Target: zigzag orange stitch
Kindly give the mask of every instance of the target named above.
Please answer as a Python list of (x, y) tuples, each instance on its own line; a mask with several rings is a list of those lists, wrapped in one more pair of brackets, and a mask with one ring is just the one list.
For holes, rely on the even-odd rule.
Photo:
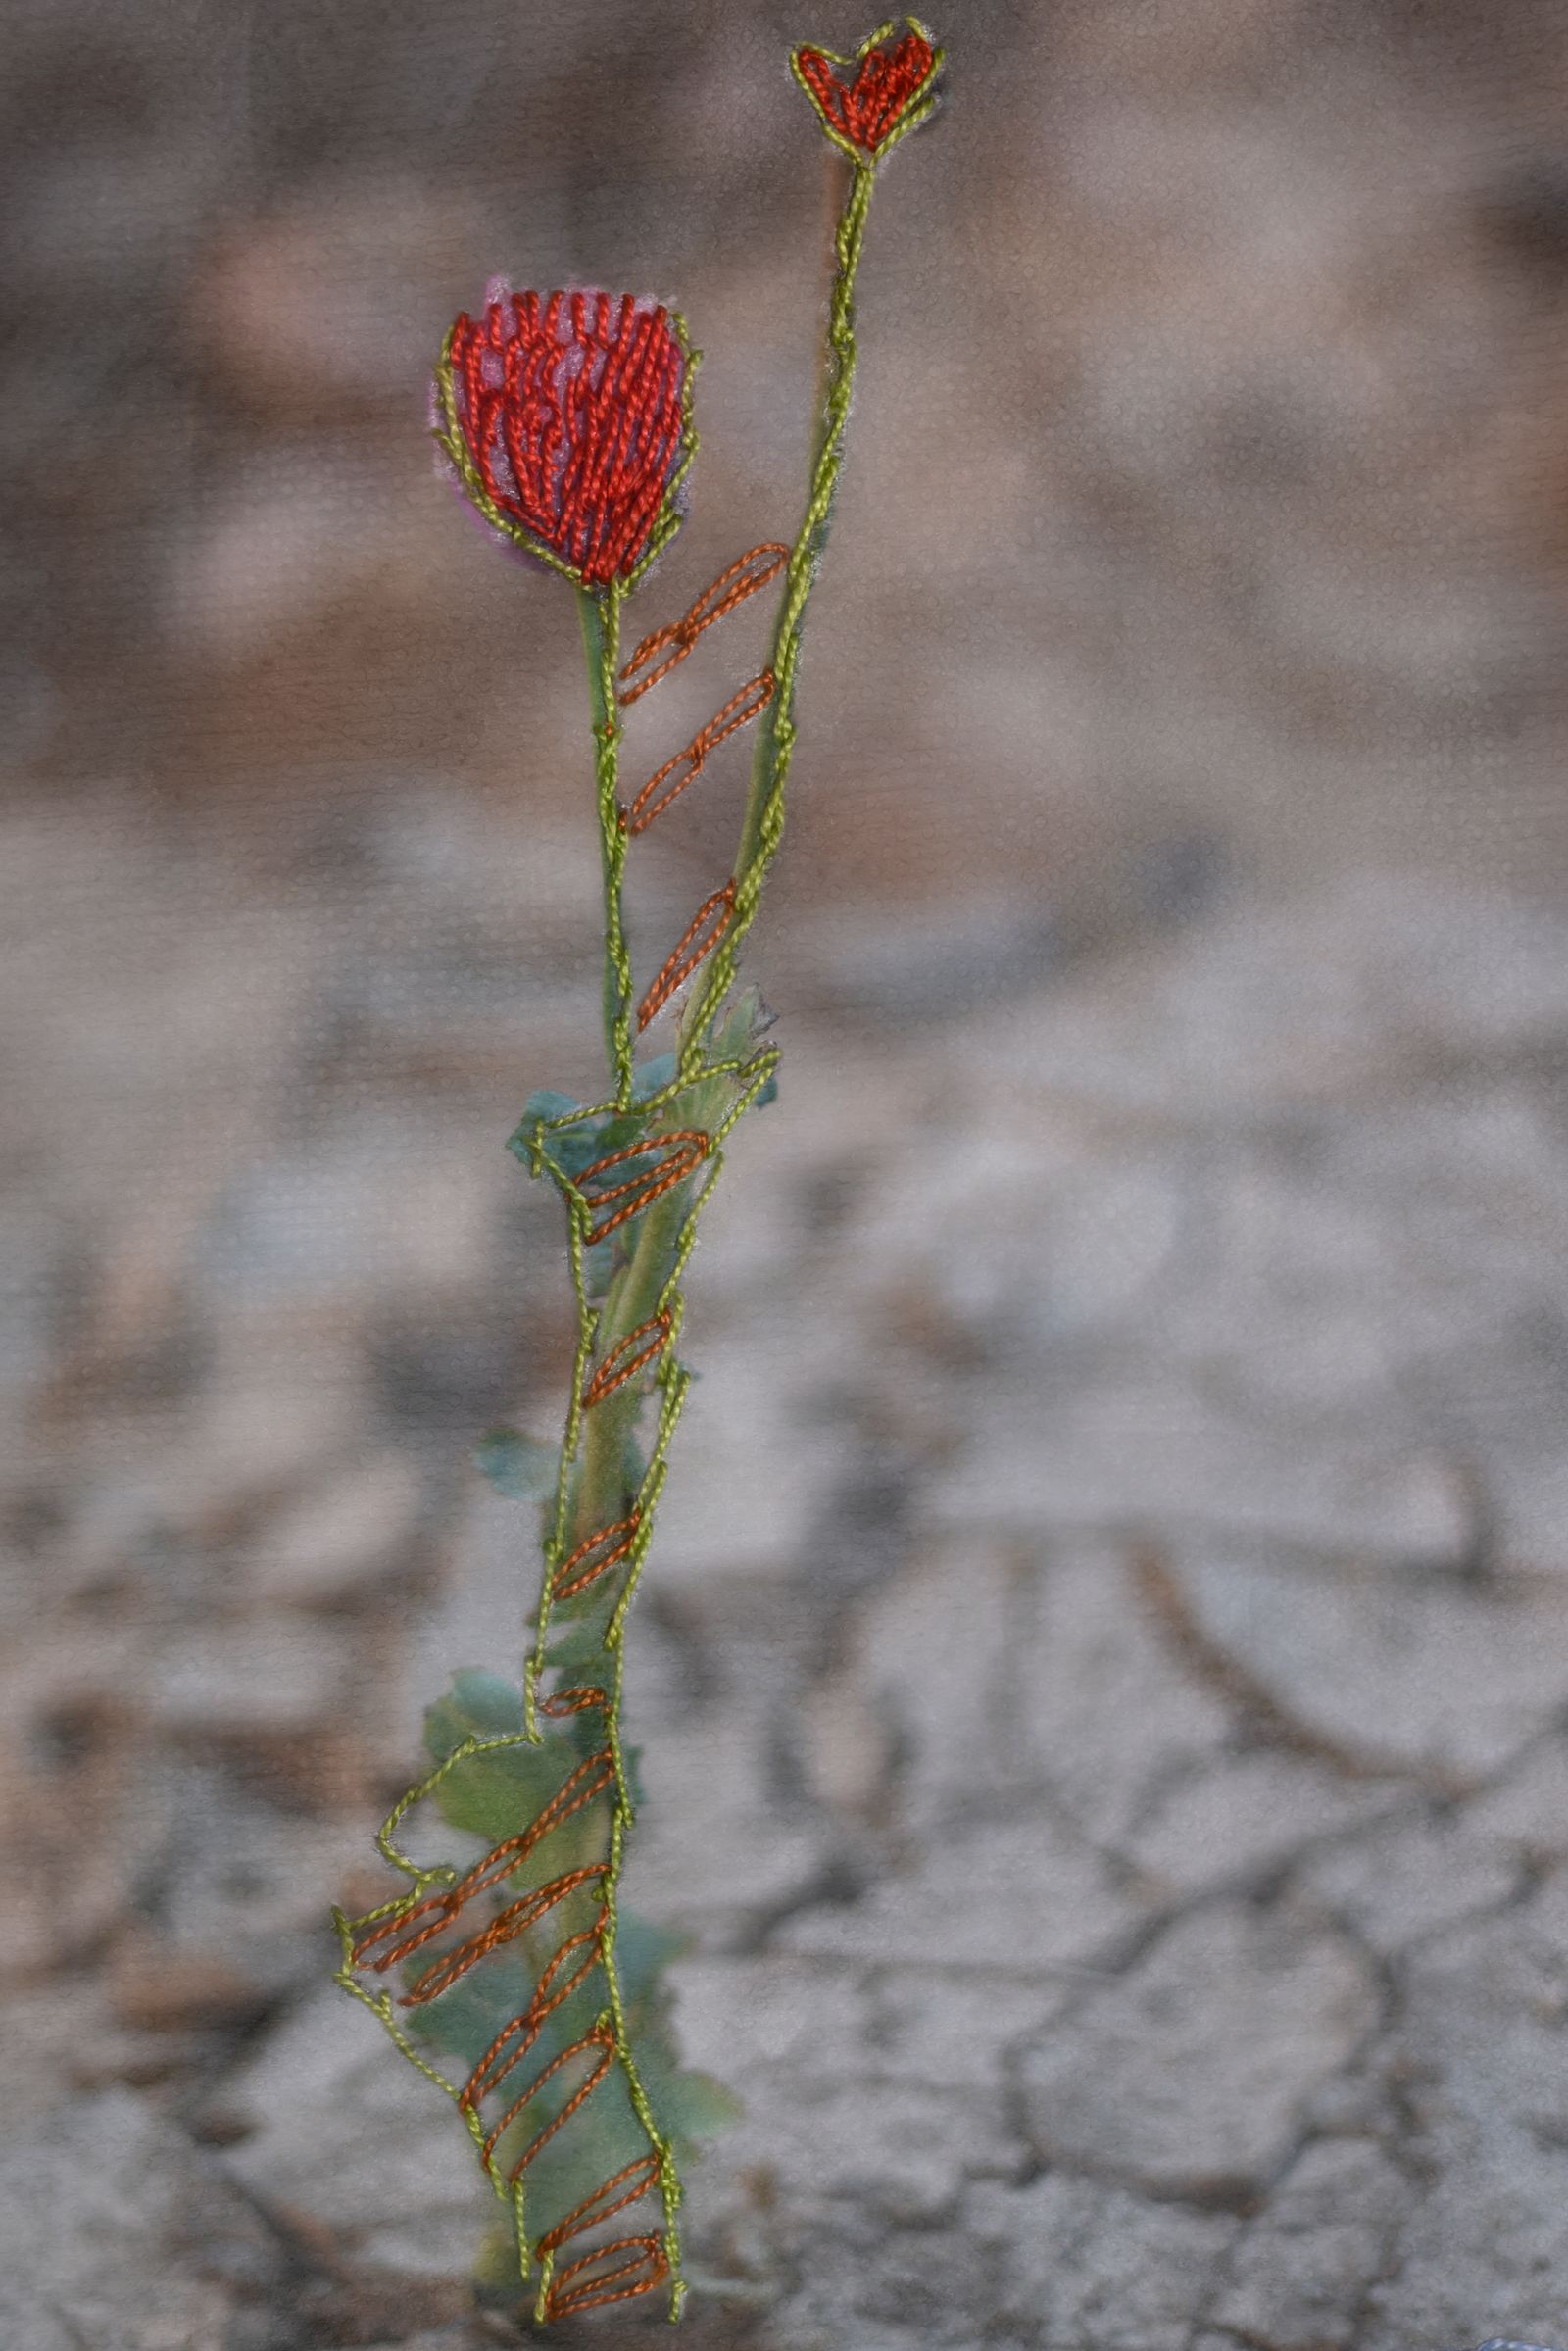
[[(637, 2297), (655, 2289), (669, 2278), (669, 2263), (662, 2238), (649, 2235), (612, 2240), (565, 2267), (554, 2282), (545, 2302), (545, 2318), (552, 2319)], [(616, 2253), (634, 2250), (649, 2264), (648, 2274), (636, 2283), (610, 2291), (601, 2290), (618, 2278), (636, 2274), (637, 2262), (624, 2263), (595, 2282), (596, 2290), (584, 2291), (581, 2287), (561, 2291), (570, 2278)]]
[(597, 1209), (618, 1200), (625, 1203), (609, 1216), (592, 1225), (585, 1237), (589, 1247), (608, 1236), (691, 1173), (709, 1152), (710, 1139), (705, 1131), (675, 1130), (609, 1153), (583, 1170), (576, 1181), (580, 1192), (602, 1174), (651, 1152), (662, 1151), (665, 1155), (641, 1174), (587, 1195), (590, 1206)]
[[(607, 1913), (602, 1909), (594, 1926), (575, 1935), (559, 1947), (547, 1964), (526, 2009), (502, 2029), (471, 2073), (459, 2097), (459, 2104), (473, 2112), (529, 2052), (548, 2017), (569, 1997), (597, 1964), (600, 1933)], [(553, 1985), (556, 1973), (574, 1951), (592, 1945), (586, 1957), (563, 1984)], [(519, 2036), (518, 2045), (507, 2055), (504, 2063), (496, 2063), (514, 2034)]]
[[(791, 549), (782, 543), (762, 543), (744, 554), (717, 576), (678, 620), (656, 631), (642, 641), (618, 673), (623, 685), (617, 698), (624, 709), (659, 682), (693, 650), (702, 632), (768, 583), (788, 561)], [(623, 684), (658, 652), (672, 643), (677, 649), (647, 676), (628, 687)], [(745, 576), (760, 557), (769, 559), (761, 569)]]
[(398, 2004), (407, 2007), (422, 2005), (441, 1995), (493, 1950), (525, 1934), (579, 1886), (594, 1880), (602, 1882), (609, 1874), (608, 1862), (579, 1868), (553, 1881), (503, 1910), (481, 1931), (439, 1961), (421, 1977)]
[[(661, 1351), (667, 1341), (672, 1324), (670, 1312), (663, 1310), (650, 1318), (626, 1335), (605, 1358), (582, 1391), (580, 1402), (584, 1410), (605, 1400)], [(628, 1355), (649, 1333), (657, 1334), (639, 1352)]]
[[(552, 1599), (564, 1599), (590, 1588), (598, 1579), (630, 1553), (634, 1545), (641, 1515), (635, 1507), (626, 1519), (597, 1531), (584, 1540), (563, 1564), (557, 1574), (562, 1577), (584, 1561), (590, 1562), (567, 1581), (551, 1580), (550, 1591)], [(596, 1558), (592, 1555), (604, 1544), (612, 1545)]]
[[(542, 1809), (528, 1829), (496, 1847), (451, 1887), (429, 1896), (383, 1922), (354, 1947), (355, 1964), (381, 1973), (401, 1962), (450, 1925), (470, 1900), (515, 1871), (543, 1838), (614, 1782), (614, 1761), (608, 1746), (579, 1763)], [(390, 1934), (399, 1933), (428, 1913), (428, 1923), (371, 1961), (368, 1953)]]
[[(676, 754), (644, 785), (628, 808), (620, 811), (620, 825), (630, 839), (640, 835), (682, 795), (703, 769), (708, 756), (730, 736), (759, 717), (773, 696), (775, 681), (771, 669), (765, 669), (736, 692), (682, 751)], [(688, 763), (687, 773), (649, 806), (652, 797), (683, 760)]]
[[(596, 2226), (632, 2204), (659, 2182), (662, 2165), (657, 2155), (648, 2155), (625, 2167), (586, 2197), (537, 2241), (540, 2254), (552, 2253), (588, 2228)], [(608, 2204), (603, 2201), (625, 2182), (636, 2180), (636, 2184)]]
[(638, 1005), (637, 1022), (639, 1031), (647, 1027), (663, 1005), (720, 941), (733, 919), (737, 886), (733, 877), (703, 904)]
[(598, 1686), (585, 1685), (572, 1687), (539, 1700), (539, 1711), (554, 1718), (564, 1718), (595, 1707), (606, 1708), (609, 1704), (609, 1693)]
[(601, 2053), (587, 2078), (551, 2123), (534, 2138), (508, 2176), (514, 2184), (545, 2144), (564, 2126), (605, 2079), (615, 2056), (615, 2038), (608, 2024), (601, 2020), (581, 2038), (564, 2049), (541, 2071), (514, 2102), (485, 2143), (484, 2154), (487, 2161), (504, 2131), (546, 2082), (573, 2058), (594, 2047)]

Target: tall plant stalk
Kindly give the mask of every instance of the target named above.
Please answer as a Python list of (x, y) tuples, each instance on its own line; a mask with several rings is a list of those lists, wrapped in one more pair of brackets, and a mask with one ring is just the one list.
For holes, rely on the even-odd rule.
[[(562, 1194), (577, 1325), (571, 1384), (560, 1448), (501, 1431), (481, 1450), (502, 1490), (544, 1499), (544, 1574), (520, 1689), (492, 1674), (464, 1673), (426, 1720), (433, 1770), (394, 1810), (379, 1846), (413, 1885), (363, 1917), (340, 1918), (343, 1984), (375, 2011), (406, 2055), (458, 2103), (510, 2223), (488, 2271), (500, 2298), (542, 2321), (666, 2287), (674, 2317), (685, 2295), (678, 2226), (681, 2164), (725, 2117), (723, 2093), (674, 2060), (660, 1972), (669, 1940), (628, 1917), (619, 1890), (639, 1791), (621, 1729), (625, 1633), (690, 1376), (679, 1357), (688, 1261), (734, 1125), (772, 1091), (777, 1057), (756, 994), (736, 990), (738, 960), (782, 837), (804, 618), (829, 530), (856, 367), (854, 292), (879, 159), (931, 110), (941, 54), (910, 19), (900, 39), (885, 25), (851, 59), (797, 49), (792, 70), (852, 170), (837, 226), (824, 378), (805, 509), (792, 543), (750, 550), (684, 615), (622, 658), (622, 604), (680, 520), (676, 493), (691, 457), (691, 353), (679, 317), (627, 296), (494, 293), (480, 321), (460, 318), (444, 345), (436, 391), (437, 436), (463, 491), (492, 527), (575, 583), (587, 667), (603, 888), (605, 1099), (585, 1106), (550, 1093), (532, 1096), (510, 1148)], [(676, 799), (726, 736), (756, 721), (756, 749), (735, 861), (638, 1002), (621, 906), (630, 844)], [(782, 571), (769, 663), (628, 805), (620, 787), (625, 710), (691, 651), (701, 633)], [(405, 1821), (429, 1813), (483, 1843), (477, 1861), (422, 1863), (404, 1850)], [(671, 1052), (639, 1061), (637, 1038), (690, 989)], [(659, 2220), (617, 2234), (618, 2216), (659, 2199)]]

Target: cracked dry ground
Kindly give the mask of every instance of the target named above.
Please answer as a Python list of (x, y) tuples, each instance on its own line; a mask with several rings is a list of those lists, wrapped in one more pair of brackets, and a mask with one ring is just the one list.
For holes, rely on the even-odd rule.
[[(1220, 913), (915, 1032), (835, 1016), (818, 957), (816, 1012), (789, 1024), (782, 1103), (747, 1131), (699, 1255), (686, 1348), (700, 1371), (635, 1639), (629, 1707), (649, 1785), (634, 1896), (694, 1937), (678, 1975), (684, 2045), (743, 2093), (748, 2115), (691, 2182), (693, 2267), (727, 2291), (693, 2303), (692, 2344), (887, 2351), (986, 2342), (1071, 2351), (1411, 2351), (1568, 2325), (1568, 948), (1558, 923), (1498, 898), (1394, 878)], [(325, 1982), (324, 1904), (363, 1862), (374, 1807), (407, 1774), (419, 1709), (454, 1665), (491, 1658), (533, 1572), (523, 1518), (461, 1474), (464, 1432), (515, 1398), (518, 1313), (547, 1358), (523, 1407), (543, 1423), (565, 1340), (544, 1218), (493, 1147), (500, 1016), (440, 958), (376, 981), (374, 874), (357, 889), (367, 934), (333, 970), (279, 948), (301, 906), (224, 933), (240, 964), (160, 1063), (191, 1101), (213, 1084), (211, 1159), (161, 1194), (76, 1310), (71, 1379), (33, 1432), (11, 1672), (13, 1947), (20, 2114), (6, 2143), (0, 2334), (11, 2351), (297, 2351), (318, 2343), (476, 2344), (461, 2282), (480, 2206), (464, 2133)], [(28, 1208), (18, 1248), (115, 1227), (97, 1161)], [(407, 1091), (396, 1132), (342, 1111), (342, 1039)], [(172, 912), (132, 994), (144, 1019), (197, 948)], [(145, 1177), (168, 1121), (145, 1100), (110, 1113)], [(176, 871), (172, 902), (226, 923), (215, 878)], [(571, 2330), (642, 2340), (662, 2321), (633, 2313)], [(64, 1098), (104, 1076), (67, 1053)], [(268, 1123), (285, 1083), (299, 1130)]]

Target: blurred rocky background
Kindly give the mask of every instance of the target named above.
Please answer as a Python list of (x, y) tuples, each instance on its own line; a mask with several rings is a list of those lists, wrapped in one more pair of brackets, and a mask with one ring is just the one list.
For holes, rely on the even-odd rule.
[[(688, 1931), (681, 2032), (749, 2110), (692, 2185), (693, 2345), (866, 2351), (989, 2342), (1069, 2351), (1428, 2351), (1500, 2332), (1568, 2340), (1568, 813), (1562, 779), (1568, 474), (1568, 10), (1561, 0), (964, 0), (944, 119), (893, 162), (871, 224), (852, 461), (808, 642), (790, 842), (750, 963), (782, 1016), (783, 1099), (743, 1132), (697, 1260), (686, 1350), (699, 1370), (637, 1633), (630, 1702), (652, 1794), (635, 1873), (641, 1907)], [(839, 0), (4, 0), (0, 643), (6, 1586), (0, 1735), (8, 1996), (0, 2328), (7, 2351), (465, 2351), (481, 2340), (463, 2286), (483, 2205), (463, 2131), (329, 1985), (328, 1902), (367, 1886), (370, 1836), (451, 1669), (514, 1654), (536, 1573), (529, 1514), (481, 1488), (467, 1449), (501, 1416), (552, 1426), (569, 1340), (556, 1215), (499, 1148), (531, 1086), (594, 1084), (596, 867), (571, 599), (487, 549), (429, 467), (423, 380), (444, 325), (496, 269), (677, 298), (704, 349), (693, 515), (641, 604), (654, 626), (749, 544), (789, 531), (801, 498), (831, 202), (820, 141), (782, 63), (796, 37), (850, 48), (870, 26)], [(745, 769), (735, 744), (638, 854), (633, 945), (656, 959), (725, 868)], [(753, 606), (634, 712), (631, 757), (653, 770), (757, 663)], [(575, 2330), (644, 2340), (662, 2321), (633, 2310)]]

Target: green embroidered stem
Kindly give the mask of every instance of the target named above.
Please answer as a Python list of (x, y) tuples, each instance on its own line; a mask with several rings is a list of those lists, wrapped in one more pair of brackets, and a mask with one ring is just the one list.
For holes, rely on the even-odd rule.
[[(777, 1060), (754, 991), (731, 995), (742, 948), (782, 837), (804, 614), (829, 530), (856, 367), (854, 297), (878, 156), (930, 112), (941, 55), (913, 20), (892, 48), (887, 25), (849, 60), (798, 48), (791, 68), (853, 172), (838, 222), (823, 384), (806, 508), (786, 563), (768, 674), (748, 796), (731, 882), (708, 902), (644, 1001), (648, 1018), (703, 955), (710, 910), (724, 914), (679, 1032), (672, 1076), (636, 1062), (633, 978), (621, 905), (629, 834), (619, 802), (621, 602), (679, 521), (674, 490), (691, 459), (690, 352), (678, 318), (669, 322), (683, 359), (679, 461), (636, 565), (592, 588), (542, 545), (534, 551), (575, 579), (587, 666), (603, 884), (603, 1022), (610, 1099), (587, 1106), (536, 1095), (511, 1148), (563, 1195), (577, 1332), (564, 1435), (544, 1535), (544, 1571), (521, 1690), (492, 1674), (465, 1673), (425, 1720), (434, 1770), (396, 1806), (379, 1842), (409, 1888), (357, 1919), (337, 1914), (343, 1956), (337, 1981), (371, 2009), (412, 2063), (456, 2102), (509, 2221), (493, 2282), (514, 2309), (521, 2281), (541, 2322), (667, 2287), (672, 2319), (682, 2307), (677, 2161), (723, 2121), (718, 2088), (677, 2065), (659, 1987), (660, 1935), (620, 1906), (621, 1876), (634, 1818), (634, 1754), (623, 1745), (624, 1637), (691, 1375), (679, 1359), (686, 1271), (733, 1126), (769, 1090)], [(438, 437), (470, 500), (493, 526), (532, 548), (533, 534), (498, 501), (522, 495), (489, 437), (502, 309), (490, 306), (483, 333), (462, 318), (440, 355)], [(485, 1848), (477, 1861), (420, 1863), (400, 1842), (405, 1815), (425, 1807)], [(610, 472), (658, 449), (649, 416), (629, 402)], [(686, 650), (724, 606), (650, 639)], [(634, 2212), (658, 2193), (662, 2226)], [(625, 387), (608, 368), (587, 390)], [(506, 330), (521, 348), (520, 310)]]
[(774, 695), (760, 718), (735, 870), (736, 891), (733, 917), (712, 958), (699, 1005), (690, 1022), (682, 1056), (683, 1072), (700, 1066), (702, 1044), (733, 981), (742, 945), (755, 916), (767, 872), (784, 833), (786, 785), (796, 737), (793, 710), (806, 608), (829, 531), (857, 364), (854, 294), (875, 176), (874, 167), (858, 160), (853, 166), (850, 191), (835, 230), (836, 272), (831, 293), (827, 344), (827, 389), (813, 452), (808, 502), (787, 566), (770, 664), (775, 682)]
[(619, 662), (621, 587), (613, 581), (603, 594), (578, 588), (579, 618), (587, 657), (595, 758), (597, 807), (601, 836), (605, 932), (603, 1014), (608, 1066), (617, 1101), (624, 1106), (631, 1099), (633, 1049), (631, 1022), (632, 974), (624, 933), (621, 889), (627, 843), (618, 801), (618, 758), (622, 729), (615, 688)]

